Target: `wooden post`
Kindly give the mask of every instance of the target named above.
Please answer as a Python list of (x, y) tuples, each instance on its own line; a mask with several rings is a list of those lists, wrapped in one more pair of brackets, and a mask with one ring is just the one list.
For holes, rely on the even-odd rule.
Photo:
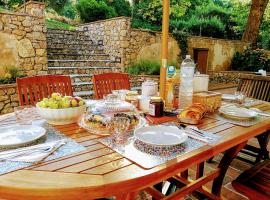
[(168, 51), (169, 25), (169, 14), (170, 0), (163, 0), (163, 8), (162, 27), (162, 47), (161, 58), (160, 77), (160, 95), (164, 100), (165, 98), (165, 93), (166, 75), (166, 69), (168, 62)]

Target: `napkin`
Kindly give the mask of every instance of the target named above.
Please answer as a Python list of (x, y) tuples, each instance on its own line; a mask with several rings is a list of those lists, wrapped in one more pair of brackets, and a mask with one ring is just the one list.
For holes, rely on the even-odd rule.
[(45, 159), (63, 145), (67, 143), (67, 141), (65, 140), (59, 140), (55, 141), (46, 143), (18, 149), (14, 150), (5, 151), (0, 153), (0, 160), (6, 160), (10, 161), (21, 162), (34, 163), (39, 162)]

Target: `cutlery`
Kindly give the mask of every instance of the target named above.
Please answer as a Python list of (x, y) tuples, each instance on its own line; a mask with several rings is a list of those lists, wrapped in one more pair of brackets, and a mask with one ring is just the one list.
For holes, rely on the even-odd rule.
[(270, 114), (265, 113), (261, 110), (257, 108), (250, 108), (250, 110), (254, 111), (259, 115), (263, 116), (270, 117)]
[(1, 152), (0, 155), (0, 160), (5, 160), (15, 158), (22, 156), (26, 156), (26, 155), (38, 152), (44, 153), (52, 151), (49, 155), (55, 150), (62, 146), (62, 145), (66, 144), (67, 141), (66, 140), (62, 140), (52, 145), (40, 147), (28, 148), (27, 147), (23, 149), (16, 150), (12, 150), (9, 152)]
[(27, 151), (19, 153), (9, 155), (1, 157), (0, 156), (0, 160), (7, 160), (16, 158), (29, 155), (30, 154), (36, 153), (38, 152), (43, 153), (50, 152), (53, 148), (53, 146), (49, 147), (45, 148), (47, 149), (34, 149), (36, 150)]
[(197, 129), (197, 127), (192, 126), (188, 125), (188, 126), (181, 124), (180, 126), (184, 128), (184, 130), (188, 131), (186, 130), (190, 129), (192, 132), (192, 133), (204, 138), (208, 140), (212, 140), (214, 139), (208, 136), (206, 136), (204, 132)]
[(183, 128), (187, 126), (182, 124), (180, 125), (176, 125), (178, 128), (185, 131), (186, 134), (187, 132), (188, 137), (201, 141), (207, 143), (209, 143), (209, 140), (204, 136), (199, 135), (192, 131), (185, 129), (186, 128)]

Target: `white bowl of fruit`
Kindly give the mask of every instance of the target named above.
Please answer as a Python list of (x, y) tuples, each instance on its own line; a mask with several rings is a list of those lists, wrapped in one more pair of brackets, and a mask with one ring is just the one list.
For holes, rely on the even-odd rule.
[(36, 105), (38, 112), (41, 116), (43, 118), (50, 124), (57, 125), (63, 125), (67, 124), (76, 123), (80, 117), (84, 113), (86, 108), (84, 100), (80, 97), (62, 96), (58, 93), (53, 93), (50, 98), (45, 98), (41, 101), (36, 104)]

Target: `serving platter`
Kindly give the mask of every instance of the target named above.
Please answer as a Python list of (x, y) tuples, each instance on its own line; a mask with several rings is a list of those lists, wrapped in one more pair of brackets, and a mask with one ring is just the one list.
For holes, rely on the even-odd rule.
[(172, 126), (156, 125), (158, 126), (151, 126), (143, 127), (134, 131), (134, 135), (136, 139), (146, 144), (154, 146), (173, 146), (178, 145), (186, 141), (188, 137), (187, 135), (184, 131), (179, 129), (178, 127)]
[(24, 146), (33, 142), (41, 138), (46, 135), (46, 130), (43, 128), (38, 126), (30, 125), (17, 125), (15, 126), (0, 128), (0, 148), (14, 148)]
[(226, 117), (238, 120), (248, 120), (253, 118), (257, 116), (258, 114), (258, 113), (252, 110), (246, 108), (234, 106), (235, 105), (230, 105), (232, 106), (223, 106), (219, 109), (219, 113)]
[[(85, 115), (82, 115), (78, 122), (78, 125), (93, 134), (103, 136), (108, 136), (112, 134), (112, 132), (109, 125), (111, 118), (112, 120), (112, 115), (108, 114), (104, 117), (106, 118), (105, 121), (106, 126), (102, 127), (99, 127), (99, 125), (93, 125), (87, 124), (87, 122), (85, 119), (85, 118), (87, 115), (88, 114), (83, 114)], [(145, 126), (147, 123), (146, 119), (140, 116), (137, 116), (138, 120), (138, 123), (134, 126), (131, 127), (126, 131), (130, 132)]]

